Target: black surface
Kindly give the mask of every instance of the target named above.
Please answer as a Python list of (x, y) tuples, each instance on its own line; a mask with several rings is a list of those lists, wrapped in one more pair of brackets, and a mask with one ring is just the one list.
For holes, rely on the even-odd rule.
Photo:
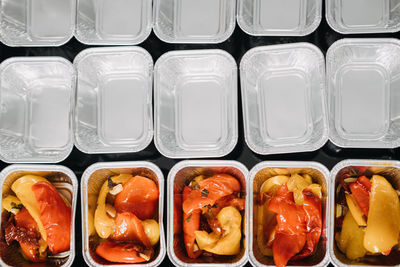
[[(366, 38), (391, 37), (400, 38), (400, 33), (388, 34), (342, 35), (333, 31), (323, 18), (320, 26), (313, 34), (303, 37), (253, 37), (246, 34), (237, 26), (232, 36), (225, 43), (208, 45), (168, 44), (163, 42), (156, 37), (154, 33), (143, 43), (139, 45), (145, 49), (152, 55), (154, 62), (165, 52), (173, 50), (205, 49), (218, 48), (229, 52), (236, 60), (238, 65), (245, 52), (252, 48), (259, 46), (285, 43), (304, 42), (311, 42), (320, 48), (324, 54), (332, 43), (343, 38)], [(239, 136), (238, 143), (232, 153), (220, 159), (236, 160), (243, 163), (249, 170), (261, 161), (287, 160), (294, 161), (317, 161), (326, 166), (329, 170), (340, 161), (346, 159), (400, 159), (400, 149), (342, 149), (329, 142), (322, 148), (314, 152), (263, 156), (253, 153), (246, 145), (244, 139), (241, 102), (239, 88)], [(179, 160), (170, 159), (162, 156), (156, 149), (153, 142), (143, 151), (138, 153), (120, 154), (109, 154), (89, 155), (81, 152), (75, 148), (67, 159), (59, 164), (69, 167), (74, 171), (79, 181), (84, 170), (92, 164), (98, 162), (125, 161), (145, 160), (155, 163), (162, 171), (166, 180), (169, 171)], [(79, 43), (75, 38), (61, 47), (41, 48), (13, 48), (0, 44), (0, 61), (17, 56), (60, 56), (72, 61), (79, 52), (90, 47)], [(82, 254), (81, 231), (81, 208), (79, 195), (76, 212), (76, 256), (73, 266), (86, 266)], [(167, 207), (166, 195), (164, 198), (164, 229), (166, 229)], [(173, 265), (166, 256), (161, 266)], [(8, 164), (0, 163), (0, 168), (3, 169)], [(164, 192), (167, 192), (166, 186)]]

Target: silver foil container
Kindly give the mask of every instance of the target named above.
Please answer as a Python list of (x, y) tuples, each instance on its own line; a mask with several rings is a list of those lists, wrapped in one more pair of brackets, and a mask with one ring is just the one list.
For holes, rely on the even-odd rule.
[(260, 188), (264, 181), (277, 175), (289, 175), (293, 173), (301, 173), (308, 174), (313, 178), (313, 182), (320, 184), (322, 187), (322, 192), (323, 196), (322, 200), (323, 210), (322, 208), (323, 218), (323, 230), (315, 252), (310, 256), (302, 260), (296, 261), (296, 265), (287, 265), (290, 266), (316, 266), (320, 267), (329, 265), (329, 256), (328, 249), (329, 237), (327, 234), (327, 227), (326, 223), (330, 215), (331, 211), (329, 207), (329, 199), (328, 195), (330, 183), (329, 182), (329, 170), (324, 166), (315, 162), (293, 162), (277, 161), (275, 162), (262, 162), (258, 164), (251, 170), (249, 175), (250, 193), (250, 218), (249, 255), (250, 263), (254, 266), (275, 266), (272, 256), (265, 256), (259, 251), (256, 239), (255, 227), (257, 224), (257, 217), (255, 214), (255, 204)]
[[(11, 189), (11, 185), (19, 178), (25, 175), (37, 175), (46, 178), (71, 205), (72, 213), (71, 222), (72, 226), (71, 227), (70, 250), (59, 254), (49, 258), (46, 263), (55, 266), (67, 267), (72, 265), (75, 257), (75, 217), (78, 192), (78, 182), (74, 173), (66, 167), (58, 165), (19, 165), (17, 164), (6, 167), (0, 174), (0, 180), (2, 192), (0, 199), (1, 204), (2, 198), (11, 194), (14, 195)], [(24, 259), (20, 251), (19, 246), (16, 242), (8, 246), (4, 243), (0, 256), (0, 265), (8, 267), (25, 266), (35, 265), (35, 264)], [(1, 219), (0, 226), (4, 223)], [(2, 216), (4, 211), (2, 207)]]
[(95, 254), (95, 247), (99, 240), (93, 226), (93, 235), (90, 236), (90, 228), (93, 223), (93, 218), (96, 205), (99, 191), (104, 182), (110, 176), (118, 175), (124, 173), (124, 174), (141, 175), (151, 179), (158, 185), (159, 191), (158, 213), (157, 217), (160, 229), (160, 239), (159, 243), (155, 248), (155, 256), (148, 262), (141, 264), (134, 264), (134, 266), (147, 267), (157, 266), (161, 264), (166, 254), (164, 229), (163, 225), (164, 195), (164, 178), (162, 172), (157, 166), (150, 162), (140, 161), (135, 161), (131, 162), (118, 162), (96, 163), (87, 168), (83, 174), (81, 180), (81, 194), (82, 216), (82, 251), (84, 260), (89, 266), (96, 267), (105, 265), (112, 266), (126, 266), (126, 264), (110, 263)]
[(329, 191), (330, 205), (329, 210), (331, 211), (328, 223), (329, 229), (328, 233), (329, 237), (328, 240), (329, 252), (332, 264), (337, 267), (342, 266), (392, 266), (400, 266), (400, 251), (397, 251), (396, 255), (392, 256), (393, 252), (390, 256), (366, 256), (357, 261), (353, 261), (347, 258), (339, 249), (336, 244), (335, 237), (336, 232), (335, 227), (335, 223), (336, 211), (335, 207), (336, 203), (336, 191), (339, 184), (339, 179), (344, 175), (348, 174), (353, 177), (358, 177), (364, 174), (368, 176), (375, 174), (381, 175), (389, 181), (395, 189), (400, 190), (400, 162), (396, 161), (374, 160), (344, 160), (335, 165), (331, 172), (330, 179), (330, 187)]
[[(236, 161), (214, 160), (189, 160), (177, 163), (170, 171), (168, 177), (168, 216), (167, 220), (168, 230), (167, 243), (168, 248), (167, 252), (170, 259), (175, 266), (196, 266), (200, 267), (221, 266), (244, 266), (248, 260), (248, 255), (247, 250), (248, 246), (249, 220), (249, 200), (248, 179), (247, 181), (248, 172), (247, 168), (242, 164)], [(242, 222), (242, 239), (241, 250), (239, 254), (234, 256), (224, 256), (217, 259), (201, 256), (196, 259), (191, 259), (186, 256), (186, 251), (183, 245), (183, 236), (179, 236), (174, 237), (173, 226), (174, 228), (174, 194), (181, 194), (184, 186), (195, 177), (200, 175), (211, 176), (219, 173), (224, 173), (232, 175), (240, 181), (242, 188), (242, 193), (246, 198), (246, 205)]]

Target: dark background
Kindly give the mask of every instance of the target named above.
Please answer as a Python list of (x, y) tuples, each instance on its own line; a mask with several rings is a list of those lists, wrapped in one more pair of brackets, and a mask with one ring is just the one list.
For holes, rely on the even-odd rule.
[[(152, 55), (154, 62), (164, 53), (173, 50), (210, 49), (222, 49), (231, 54), (239, 65), (241, 58), (249, 49), (259, 46), (285, 43), (304, 42), (312, 43), (319, 47), (324, 54), (333, 42), (343, 38), (386, 38), (391, 37), (400, 38), (400, 33), (390, 34), (378, 34), (344, 35), (334, 32), (328, 25), (324, 17), (326, 12), (323, 12), (323, 18), (321, 24), (315, 32), (305, 37), (256, 37), (247, 35), (237, 25), (233, 34), (228, 40), (220, 44), (168, 44), (161, 41), (152, 33), (146, 41), (139, 45), (145, 49)], [(220, 159), (241, 161), (249, 170), (261, 161), (287, 160), (292, 161), (316, 161), (321, 163), (329, 169), (342, 160), (347, 159), (380, 159), (391, 160), (400, 159), (400, 148), (396, 149), (342, 149), (328, 141), (322, 148), (314, 152), (286, 154), (265, 156), (255, 154), (246, 145), (244, 137), (240, 90), (239, 91), (239, 137), (237, 145), (231, 153)], [(146, 149), (138, 153), (118, 154), (101, 154), (91, 155), (83, 153), (75, 148), (67, 159), (59, 164), (69, 167), (76, 175), (79, 181), (84, 170), (92, 164), (98, 162), (127, 161), (141, 160), (154, 162), (162, 171), (166, 180), (169, 171), (179, 160), (166, 158), (159, 153), (152, 142)], [(23, 56), (61, 56), (72, 62), (77, 54), (90, 46), (81, 44), (74, 38), (66, 44), (60, 47), (36, 48), (14, 48), (8, 47), (3, 44), (0, 45), (0, 62), (10, 57)], [(79, 195), (77, 203), (75, 226), (76, 234), (76, 254), (73, 266), (86, 266), (82, 256), (81, 219), (81, 204)], [(167, 207), (166, 196), (164, 196), (164, 228), (166, 231)], [(167, 255), (161, 265), (172, 265)], [(0, 162), (0, 168), (3, 169), (7, 164)], [(166, 185), (164, 192), (167, 192)], [(240, 84), (238, 80), (239, 89)]]

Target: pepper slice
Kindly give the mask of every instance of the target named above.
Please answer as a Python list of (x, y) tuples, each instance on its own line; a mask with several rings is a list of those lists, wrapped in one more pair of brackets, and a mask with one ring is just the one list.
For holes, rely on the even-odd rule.
[(148, 178), (140, 176), (136, 176), (131, 178), (127, 183), (123, 185), (123, 189), (116, 197), (114, 205), (118, 213), (127, 212), (131, 212), (135, 214), (139, 219), (144, 220), (153, 218), (157, 205), (159, 197), (159, 190), (155, 182)]
[[(46, 251), (47, 246), (44, 241), (45, 240), (40, 240), (40, 234), (38, 231), (38, 227), (35, 221), (26, 208), (22, 208), (20, 212), (15, 216), (15, 227), (19, 228), (20, 234), (16, 234), (18, 235), (13, 238), (18, 241), (20, 245), (22, 251), (29, 260), (33, 262), (42, 262), (46, 261), (47, 254)], [(31, 238), (27, 237), (30, 236)]]
[[(195, 252), (195, 241), (196, 237), (195, 232), (199, 230), (200, 224), (200, 216), (201, 210), (197, 209), (189, 213), (183, 213), (183, 223), (184, 241), (187, 254), (191, 258), (196, 258), (200, 256), (202, 252), (199, 248)], [(186, 186), (183, 191), (182, 200), (185, 201), (189, 196), (193, 190), (190, 186)]]
[(70, 235), (72, 216), (71, 208), (67, 206), (57, 190), (54, 186), (46, 182), (38, 182), (32, 186), (32, 190), (35, 196), (40, 212), (40, 219), (43, 225), (47, 235), (47, 243), (50, 251), (54, 254), (66, 251), (70, 249)]
[(96, 249), (96, 253), (101, 257), (111, 262), (122, 263), (140, 263), (148, 260), (142, 257), (141, 257), (139, 252), (140, 248), (136, 245), (128, 243), (118, 243), (111, 241), (106, 241), (99, 245)]
[(151, 243), (145, 232), (144, 228), (141, 221), (134, 214), (130, 212), (124, 212), (118, 214), (115, 221), (115, 229), (111, 239), (118, 241), (134, 241), (138, 242), (147, 248), (151, 248)]
[(367, 177), (363, 176), (358, 178), (356, 182), (350, 184), (349, 187), (352, 194), (358, 205), (365, 216), (368, 216), (369, 209), (370, 193), (371, 187), (371, 183)]
[(305, 220), (306, 213), (301, 205), (295, 205), (293, 193), (289, 191), (287, 185), (283, 184), (278, 190), (275, 197), (269, 202), (269, 209), (276, 213), (277, 223), (275, 238), (272, 245), (274, 261), (277, 267), (284, 267), (290, 259), (302, 250), (306, 242), (306, 236), (307, 228)]
[(188, 214), (197, 209), (200, 209), (205, 206), (210, 205), (212, 206), (219, 199), (223, 197), (231, 194), (235, 192), (239, 192), (241, 187), (239, 181), (231, 175), (227, 174), (218, 174), (211, 177), (198, 182), (199, 188), (192, 191), (188, 196), (183, 202), (183, 212)]
[(300, 253), (292, 258), (294, 260), (301, 259), (307, 257), (311, 255), (315, 249), (319, 241), (322, 231), (322, 216), (321, 199), (317, 196), (309, 189), (303, 190), (303, 195), (304, 199), (303, 208), (305, 212), (306, 226), (307, 230), (306, 237), (306, 242), (305, 246)]

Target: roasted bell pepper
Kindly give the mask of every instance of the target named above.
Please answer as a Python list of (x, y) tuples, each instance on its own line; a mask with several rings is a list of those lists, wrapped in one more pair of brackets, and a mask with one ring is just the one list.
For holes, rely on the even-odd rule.
[(293, 193), (289, 191), (286, 184), (280, 187), (276, 193), (276, 195), (269, 203), (269, 209), (277, 214), (277, 224), (275, 238), (273, 242), (273, 256), (276, 266), (281, 267), (285, 266), (290, 259), (302, 250), (306, 242), (306, 238), (307, 226), (305, 220), (306, 213), (301, 205), (295, 205)]
[(371, 194), (369, 210), (369, 214), (366, 227), (364, 241), (364, 246), (369, 252), (378, 253), (386, 253), (392, 249), (399, 241), (400, 227), (400, 207), (399, 198), (396, 192), (390, 183), (383, 177), (378, 175), (374, 175), (371, 180), (372, 185), (371, 190)]
[(141, 253), (141, 248), (134, 244), (128, 243), (118, 243), (111, 241), (107, 241), (100, 244), (96, 249), (96, 253), (101, 257), (111, 262), (122, 263), (139, 263), (148, 261), (150, 257), (148, 254)]
[(222, 234), (223, 229), (222, 228), (218, 221), (217, 216), (222, 209), (226, 207), (231, 206), (237, 208), (239, 211), (244, 210), (245, 206), (245, 199), (241, 198), (237, 198), (234, 194), (223, 197), (218, 200), (217, 200), (213, 206), (209, 206), (205, 208), (203, 208), (203, 213), (205, 213), (207, 220), (208, 223), (212, 231), (218, 234)]
[(142, 245), (147, 248), (151, 248), (151, 243), (144, 230), (142, 223), (136, 216), (136, 215), (130, 212), (118, 213), (115, 222), (115, 229), (111, 239), (118, 241), (134, 241), (138, 242)]
[(317, 196), (309, 189), (305, 189), (303, 192), (303, 200), (304, 198), (303, 208), (305, 212), (306, 227), (307, 231), (306, 236), (306, 242), (305, 246), (300, 253), (293, 257), (292, 260), (301, 259), (310, 256), (314, 251), (319, 241), (322, 231), (322, 214), (321, 199)]
[(123, 190), (117, 195), (115, 200), (114, 205), (118, 213), (127, 212), (131, 212), (135, 214), (139, 219), (144, 220), (153, 218), (156, 210), (159, 197), (159, 192), (158, 187), (154, 181), (148, 178), (140, 176), (135, 176), (123, 185)]
[(50, 251), (54, 254), (66, 251), (70, 249), (70, 235), (72, 220), (72, 214), (71, 209), (64, 201), (57, 190), (53, 185), (45, 182), (38, 182), (32, 186), (32, 190), (35, 196), (40, 212), (40, 219), (43, 225), (47, 235), (47, 243)]
[(196, 231), (195, 233), (197, 242), (200, 248), (201, 249), (217, 255), (234, 255), (238, 254), (240, 250), (241, 230), (241, 215), (239, 211), (235, 208), (230, 206), (224, 208), (218, 213), (217, 218), (219, 223), (222, 227), (223, 231), (223, 235), (219, 235), (214, 232), (208, 233), (205, 231)]
[(368, 216), (369, 206), (370, 196), (371, 184), (367, 177), (361, 176), (363, 177), (358, 178), (356, 182), (350, 184), (349, 187), (352, 194), (356, 202), (365, 216)]
[(235, 192), (239, 192), (241, 187), (239, 181), (231, 175), (225, 174), (218, 174), (211, 177), (198, 182), (198, 188), (193, 190), (183, 202), (183, 212), (187, 214), (192, 212), (197, 209), (201, 209), (202, 207), (210, 205), (214, 205), (217, 200), (225, 196), (233, 194)]
[(26, 208), (22, 208), (20, 212), (15, 216), (15, 221), (16, 227), (23, 231), (28, 231), (29, 233), (37, 235), (37, 242), (33, 242), (20, 234), (17, 238), (18, 243), (19, 242), (21, 249), (26, 257), (33, 262), (41, 262), (46, 261), (47, 255), (46, 251), (47, 245), (43, 239), (41, 239), (36, 222), (29, 213)]
[[(200, 216), (201, 210), (197, 209), (189, 213), (183, 213), (183, 223), (184, 241), (187, 254), (190, 258), (196, 258), (200, 256), (202, 252), (195, 243), (196, 236), (195, 235), (195, 231), (199, 230), (200, 224)], [(191, 187), (187, 186), (183, 189), (182, 198), (183, 202), (188, 199), (189, 196), (193, 190)]]
[(36, 198), (32, 190), (32, 186), (38, 182), (42, 182), (49, 183), (45, 178), (39, 176), (31, 175), (26, 175), (16, 180), (12, 185), (11, 188), (23, 205), (29, 212), (29, 213), (35, 221), (37, 223), (38, 229), (40, 233), (44, 240), (47, 240), (47, 234), (45, 230), (42, 222), (40, 219), (40, 209), (37, 202)]
[(344, 218), (341, 232), (336, 235), (335, 238), (339, 248), (349, 259), (354, 260), (363, 257), (367, 252), (363, 244), (365, 232), (362, 228), (360, 228), (358, 224), (352, 216), (351, 212), (347, 212)]
[[(126, 184), (129, 180), (133, 178), (131, 174), (121, 174), (117, 176), (109, 177), (103, 184), (98, 195), (96, 208), (94, 214), (94, 227), (99, 237), (104, 238), (108, 238), (113, 233), (115, 224), (115, 220), (107, 214), (106, 209), (106, 201), (108, 193), (116, 186), (120, 184)], [(89, 228), (90, 230), (90, 223)]]

